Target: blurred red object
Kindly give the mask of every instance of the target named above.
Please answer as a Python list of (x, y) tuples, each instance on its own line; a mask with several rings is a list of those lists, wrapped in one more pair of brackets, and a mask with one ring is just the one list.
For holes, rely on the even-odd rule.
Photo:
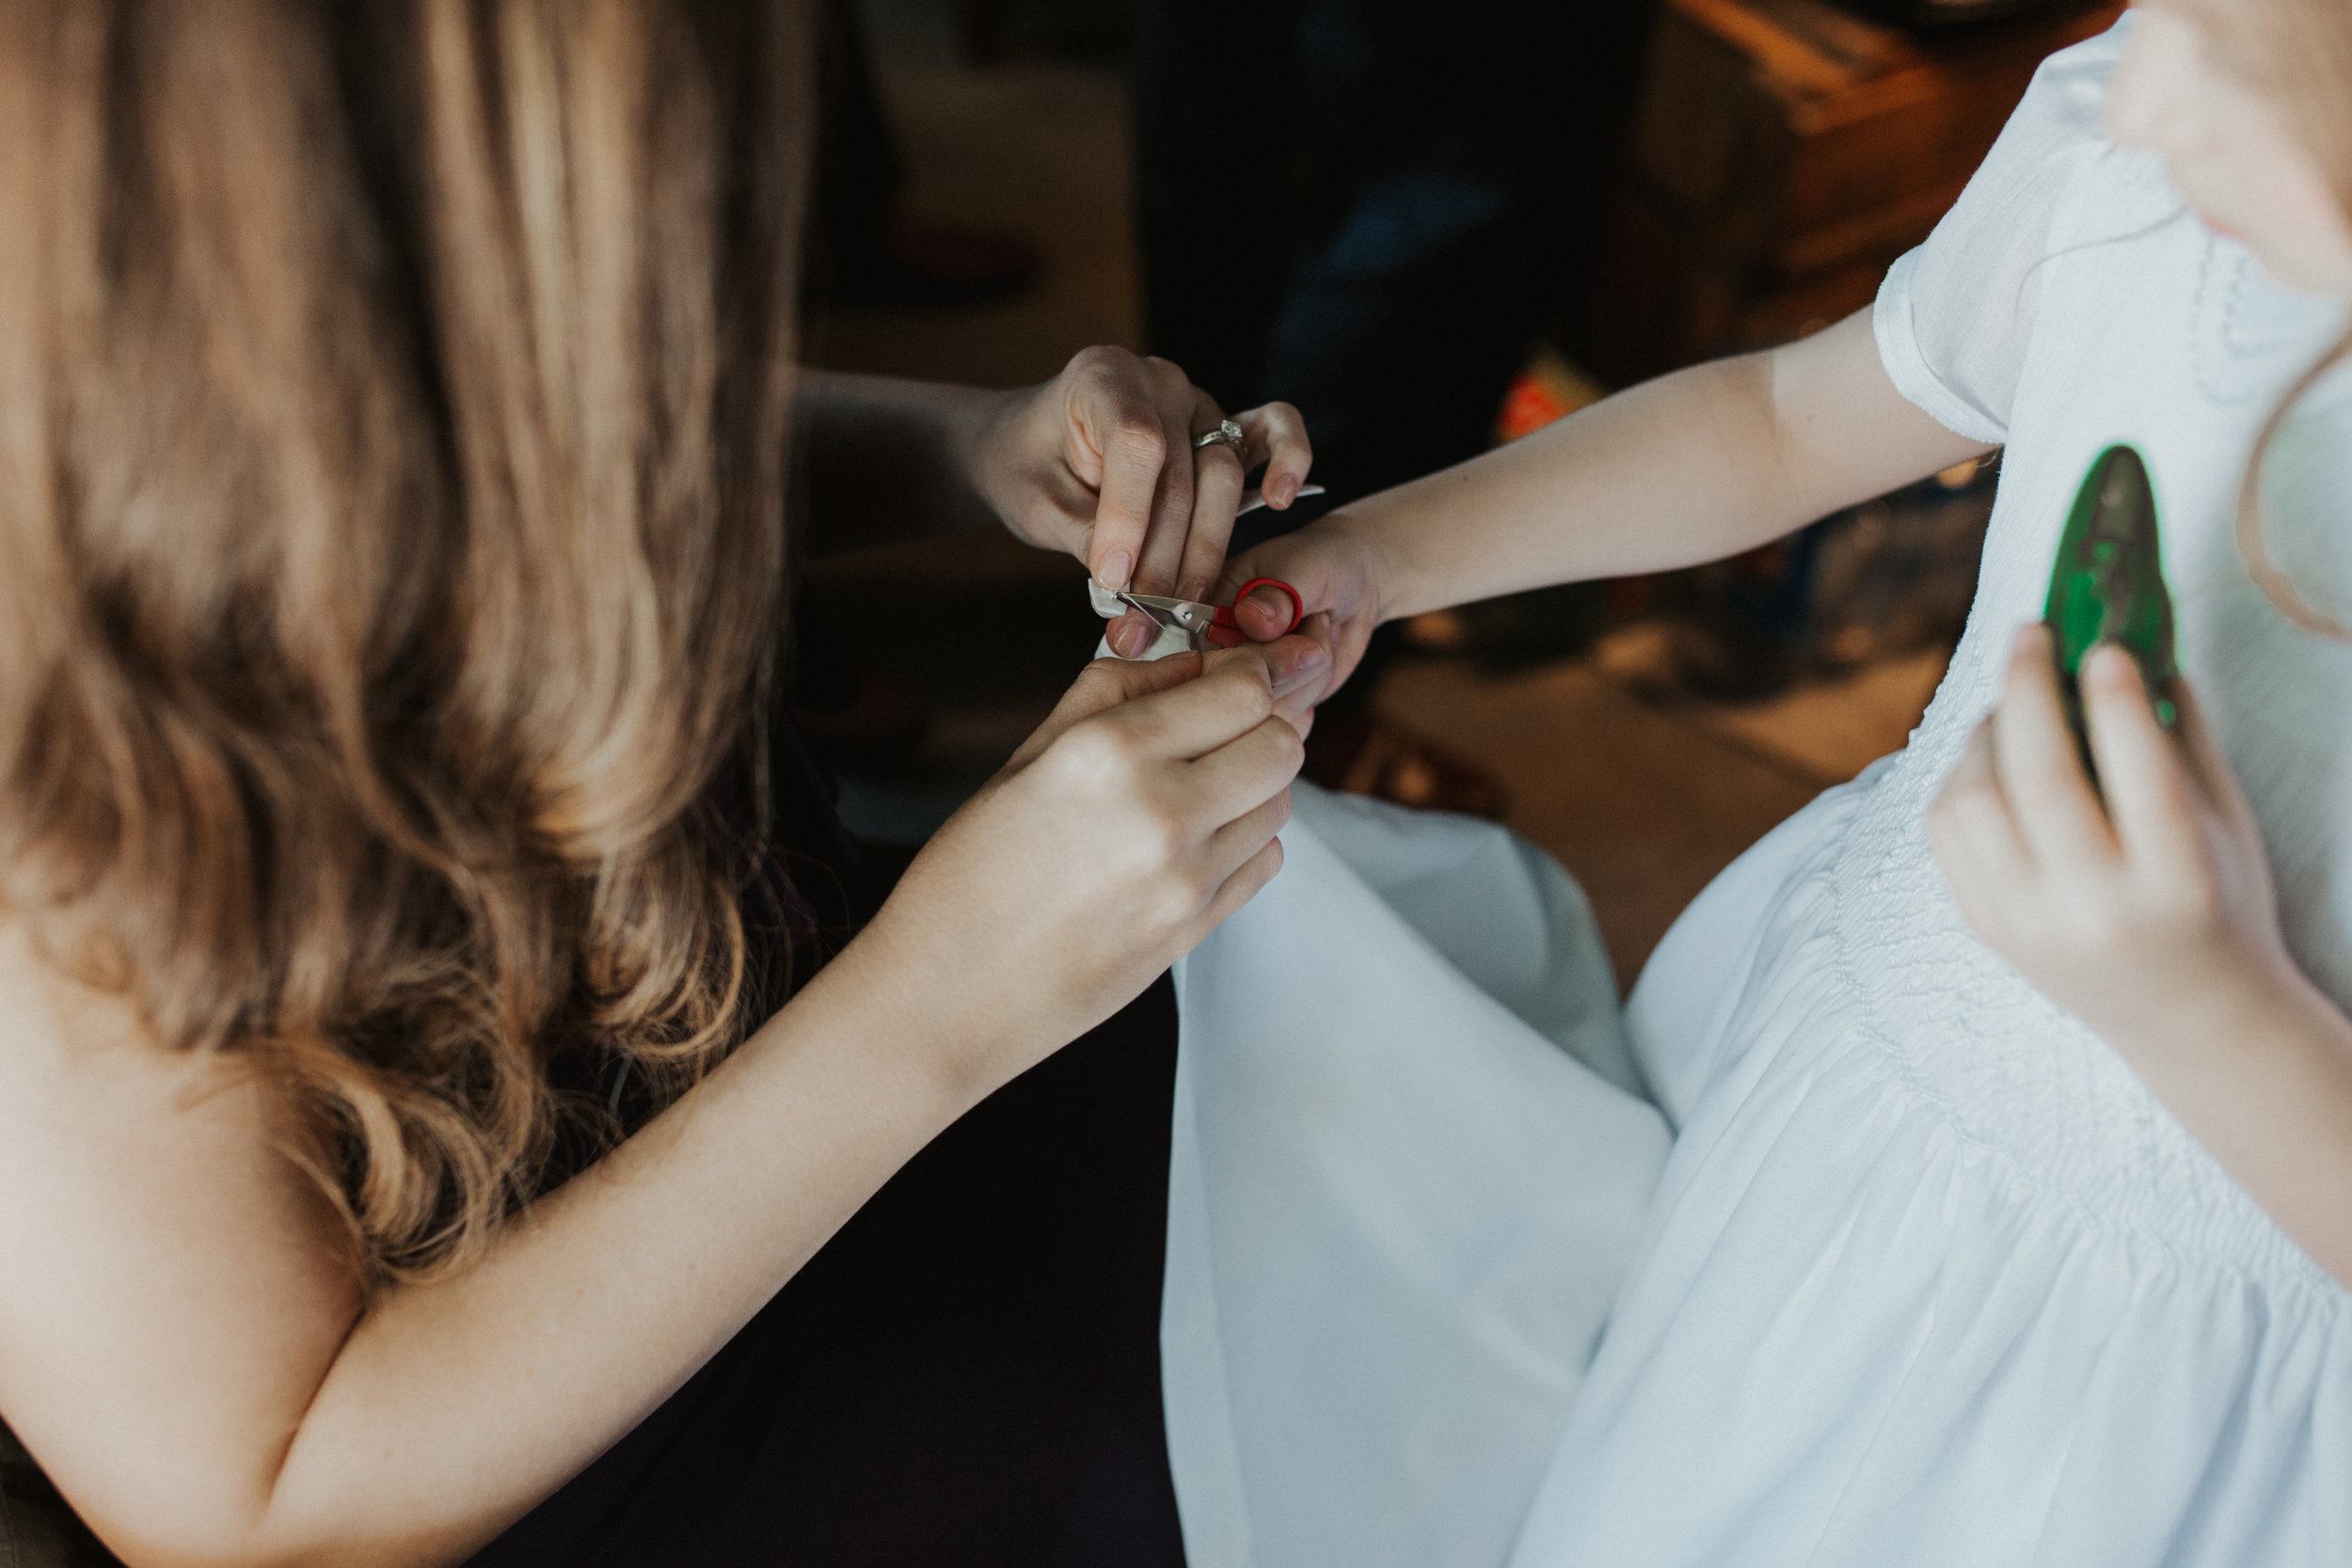
[(1502, 443), (1517, 440), (1564, 418), (1574, 409), (1571, 402), (1528, 371), (1522, 371), (1514, 378), (1507, 390), (1497, 418), (1497, 436)]

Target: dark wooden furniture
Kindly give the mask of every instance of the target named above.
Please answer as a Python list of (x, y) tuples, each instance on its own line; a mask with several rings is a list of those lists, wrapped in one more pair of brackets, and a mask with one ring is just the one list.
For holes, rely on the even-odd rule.
[(1983, 157), (2044, 55), (2107, 27), (2122, 8), (2110, 2), (1919, 38), (1811, 0), (1662, 0), (1592, 310), (1581, 332), (1570, 332), (1570, 352), (1604, 379), (1619, 385), (1706, 357), (1786, 341), (1869, 303), (1889, 261), (1926, 236)]

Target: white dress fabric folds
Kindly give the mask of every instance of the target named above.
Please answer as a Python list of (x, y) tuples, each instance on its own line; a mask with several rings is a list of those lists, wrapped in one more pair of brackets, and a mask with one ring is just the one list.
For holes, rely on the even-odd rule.
[(1298, 785), (1282, 874), (1176, 972), (1182, 1020), (1163, 1332), (1163, 1385), (1191, 1568), (1494, 1564), (1503, 1556), (1548, 1460), (1639, 1235), (1670, 1142), (1663, 1117), (1636, 1089), (1605, 952), (1581, 893), (1549, 859), (1497, 827), (1461, 817), (1423, 816)]
[[(2129, 24), (2050, 61), (1953, 214), (1889, 275), (1874, 313), (1882, 361), (1901, 394), (1953, 430), (2007, 449), (1974, 610), (1946, 681), (1909, 747), (1780, 827), (1702, 895), (1659, 948), (1613, 1036), (1591, 928), (1565, 882), (1495, 831), (1305, 797), (1282, 876), (1186, 962), (1163, 1358), (1180, 1500), (1198, 1568), (1467, 1564), (1546, 1568), (2334, 1568), (2352, 1564), (2352, 1294), (2302, 1254), (2102, 1042), (1973, 940), (1949, 899), (1923, 831), (1924, 813), (1998, 689), (2016, 626), (2039, 616), (2058, 534), (2085, 467), (2111, 441), (2132, 440), (2151, 461), (2185, 668), (2260, 819), (2294, 953), (2339, 1006), (2352, 1002), (2352, 645), (2298, 631), (2254, 586), (2233, 541), (2235, 491), (2265, 416), (2344, 328), (2340, 305), (2287, 293), (2185, 209), (2156, 161), (2106, 142), (2098, 117)], [(2336, 376), (2296, 409), (2267, 460), (2266, 547), (2311, 600), (2352, 619), (2352, 377)]]

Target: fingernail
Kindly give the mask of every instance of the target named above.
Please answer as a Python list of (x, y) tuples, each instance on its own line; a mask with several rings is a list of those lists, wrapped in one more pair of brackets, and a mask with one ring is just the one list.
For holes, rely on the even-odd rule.
[(1286, 509), (1297, 499), (1300, 482), (1295, 478), (1287, 477), (1279, 483), (1278, 506)]
[(1144, 628), (1131, 623), (1114, 628), (1110, 640), (1114, 651), (1123, 657), (1132, 658), (1141, 652), (1148, 640)]
[(1213, 580), (1205, 578), (1198, 578), (1185, 582), (1179, 591), (1179, 597), (1198, 603), (1205, 602), (1214, 586)]
[(1321, 644), (1311, 643), (1292, 657), (1287, 664), (1285, 673), (1276, 684), (1277, 694), (1287, 693), (1316, 673), (1327, 661), (1327, 655)]
[(1098, 582), (1106, 589), (1123, 590), (1128, 587), (1133, 566), (1132, 553), (1122, 549), (1114, 552), (1101, 562), (1096, 574)]

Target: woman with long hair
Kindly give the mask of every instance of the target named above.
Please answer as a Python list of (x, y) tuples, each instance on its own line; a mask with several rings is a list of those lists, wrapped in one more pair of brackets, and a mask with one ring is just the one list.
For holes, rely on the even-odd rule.
[(5, 0), (0, 32), (0, 1416), (85, 1522), (129, 1562), (445, 1562), (492, 1544), (487, 1561), (1129, 1561), (1176, 1558), (1152, 1360), (1172, 1017), (1153, 976), (1274, 874), (1316, 644), (1304, 637), (1208, 658), (1096, 668), (881, 901), (778, 713), (792, 567), (803, 549), (998, 519), (1118, 585), (1196, 589), (1217, 570), (1248, 456), (1286, 503), (1308, 461), (1293, 413), (1252, 410), (1246, 451), (1193, 440), (1223, 417), (1170, 366), (1092, 350), (1044, 388), (995, 395), (796, 373), (791, 365), (803, 94), (796, 7), (643, 0)]

